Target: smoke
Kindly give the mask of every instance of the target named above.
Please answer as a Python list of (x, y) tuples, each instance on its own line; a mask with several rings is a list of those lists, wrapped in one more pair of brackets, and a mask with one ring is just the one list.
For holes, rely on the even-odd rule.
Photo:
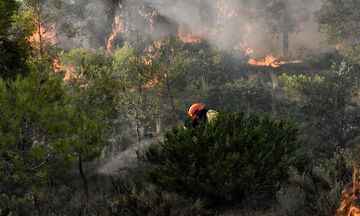
[[(283, 33), (285, 29), (288, 33), (289, 46), (289, 54), (293, 57), (300, 57), (309, 53), (314, 54), (328, 52), (331, 48), (326, 45), (324, 38), (320, 31), (314, 13), (321, 8), (321, 0), (196, 0), (109, 0), (101, 1), (91, 0), (87, 1), (73, 0), (68, 0), (62, 2), (62, 17), (57, 25), (57, 30), (61, 33), (58, 39), (60, 47), (68, 50), (75, 46), (81, 46), (88, 50), (111, 45), (111, 47), (121, 46), (125, 41), (129, 41), (134, 46), (169, 37), (179, 35), (179, 28), (186, 34), (190, 33), (199, 37), (211, 44), (213, 48), (223, 50), (244, 49), (253, 50), (251, 58), (261, 58), (270, 53), (276, 56), (281, 56), (283, 49)], [(109, 42), (109, 38), (115, 27), (119, 29), (113, 40)], [(121, 26), (117, 26), (114, 21), (117, 15), (121, 20)]]
[(113, 174), (124, 168), (132, 168), (137, 166), (138, 160), (136, 152), (139, 151), (141, 152), (149, 146), (150, 144), (158, 142), (163, 140), (163, 137), (154, 137), (156, 138), (151, 138), (142, 140), (140, 143), (135, 143), (131, 145), (126, 150), (121, 152), (117, 155), (116, 154), (115, 158), (108, 162), (97, 170), (99, 173), (108, 174)]
[[(290, 0), (228, 0), (185, 0), (179, 1), (157, 0), (152, 0), (151, 4), (161, 15), (173, 20), (179, 25), (184, 26), (189, 32), (193, 32), (206, 40), (212, 44), (214, 48), (226, 50), (234, 49), (234, 47), (247, 47), (254, 50), (253, 57), (263, 57), (267, 54), (272, 53), (277, 56), (280, 56), (282, 51), (282, 32), (287, 25), (289, 33), (289, 50), (294, 56), (300, 50), (312, 50), (312, 52), (324, 52), (329, 51), (329, 47), (325, 43), (324, 37), (319, 31), (315, 16), (315, 12), (320, 9), (322, 3), (318, 0), (306, 0), (302, 1)], [(284, 17), (284, 9), (289, 15), (289, 17)]]

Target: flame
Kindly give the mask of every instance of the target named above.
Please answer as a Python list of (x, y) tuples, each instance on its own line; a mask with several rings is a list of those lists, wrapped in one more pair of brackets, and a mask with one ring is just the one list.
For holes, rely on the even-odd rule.
[[(59, 60), (55, 58), (53, 61), (53, 67), (54, 73), (59, 73), (64, 71), (65, 73), (63, 80), (64, 81), (66, 81), (76, 76), (75, 73), (76, 72), (75, 68), (69, 66), (65, 66), (62, 64), (61, 64)], [(81, 78), (82, 75), (81, 74), (76, 78)]]
[(229, 5), (226, 1), (222, 0), (223, 1), (218, 1), (216, 7), (218, 11), (218, 18), (223, 19), (230, 19), (236, 17), (238, 17), (238, 14), (234, 8)]
[(189, 32), (191, 33), (185, 33), (184, 27), (183, 26), (179, 26), (178, 35), (179, 39), (185, 43), (200, 43), (202, 42), (202, 38), (193, 33)]
[(147, 82), (146, 84), (142, 85), (142, 88), (153, 88), (157, 83), (158, 85), (159, 81), (157, 77), (154, 78), (154, 79)]
[(61, 68), (62, 68), (61, 64), (60, 64), (58, 59), (54, 59), (53, 64), (53, 69), (55, 73), (57, 73), (61, 72)]
[(282, 61), (278, 61), (278, 58), (275, 57), (271, 54), (268, 55), (264, 58), (266, 59), (262, 59), (258, 61), (257, 61), (254, 59), (249, 59), (248, 64), (255, 66), (269, 66), (275, 68), (280, 67), (282, 65), (292, 63), (299, 63), (303, 62), (301, 60), (297, 60), (289, 61), (288, 62), (281, 60)]
[(247, 41), (246, 41), (250, 34), (252, 30), (251, 25), (248, 24), (246, 27), (247, 29), (247, 31), (243, 38), (243, 42), (240, 42), (233, 47), (234, 50), (244, 50), (246, 55), (250, 55), (250, 54), (254, 53), (254, 49), (253, 51), (252, 49), (248, 47), (248, 45)]
[(53, 22), (48, 26), (44, 27), (43, 25), (36, 25), (37, 27), (36, 31), (34, 31), (33, 35), (31, 35), (28, 39), (28, 40), (33, 48), (39, 53), (40, 51), (40, 37), (43, 48), (44, 49), (46, 45), (46, 42), (48, 42), (52, 45), (53, 45), (57, 44), (56, 31), (56, 24), (57, 23)]
[(352, 188), (346, 188), (342, 191), (342, 195), (344, 199), (345, 200), (341, 201), (340, 206), (337, 211), (337, 216), (360, 216), (360, 211), (359, 204), (360, 198), (358, 195), (360, 191), (360, 183), (359, 181), (360, 177), (359, 172), (359, 168), (358, 170), (354, 164), (353, 183), (353, 184)]
[(154, 21), (156, 16), (160, 14), (159, 13), (155, 11), (150, 12), (146, 13), (145, 13), (139, 9), (138, 12), (145, 20), (149, 23), (151, 31), (153, 32), (154, 28), (153, 27)]
[(252, 49), (248, 47), (248, 43), (246, 41), (250, 34), (252, 29), (251, 30), (251, 25), (248, 24), (247, 27), (247, 33), (244, 35), (243, 40), (245, 42), (239, 42), (239, 43), (235, 45), (233, 49), (236, 50), (244, 50), (246, 55), (249, 55), (253, 53), (255, 51), (253, 50)]
[(247, 44), (247, 42), (241, 42), (243, 43), (236, 44), (233, 49), (236, 50), (244, 50), (246, 55), (249, 55), (253, 53), (255, 51), (251, 49), (250, 49)]
[(340, 44), (337, 44), (333, 47), (337, 50), (340, 50), (341, 49), (341, 45)]
[(123, 27), (123, 20), (121, 20), (119, 15), (117, 15), (116, 17), (115, 15), (114, 23), (112, 25), (112, 29), (113, 33), (111, 34), (107, 40), (107, 44), (106, 46), (108, 53), (111, 53), (112, 43), (112, 42), (116, 37), (119, 32), (124, 32)]

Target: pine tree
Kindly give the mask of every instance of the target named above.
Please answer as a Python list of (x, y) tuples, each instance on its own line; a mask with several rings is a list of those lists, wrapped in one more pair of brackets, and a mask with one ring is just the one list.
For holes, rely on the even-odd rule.
[(237, 113), (221, 112), (215, 121), (210, 124), (205, 123), (195, 128), (176, 127), (165, 132), (165, 140), (148, 148), (145, 153), (145, 160), (150, 164), (145, 173), (152, 181), (166, 189), (197, 198), (205, 197), (217, 203), (241, 201), (251, 195), (260, 188), (273, 187), (287, 176), (288, 166), (302, 167), (307, 160), (299, 151), (299, 141), (296, 135), (297, 130), (294, 124), (284, 120), (273, 119), (268, 116), (261, 117), (255, 113), (246, 118), (243, 113)]
[(14, 0), (0, 0), (0, 77), (5, 78), (16, 78), (16, 74), (21, 74), (26, 75), (28, 72), (28, 68), (26, 64), (26, 61), (29, 56), (29, 45), (26, 38), (30, 36), (35, 29), (34, 24), (31, 19), (30, 13), (26, 11), (18, 11), (19, 7), (19, 3)]

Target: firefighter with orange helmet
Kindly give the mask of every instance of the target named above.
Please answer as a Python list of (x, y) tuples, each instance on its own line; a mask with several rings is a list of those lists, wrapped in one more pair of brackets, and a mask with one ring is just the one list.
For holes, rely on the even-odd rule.
[(192, 121), (192, 125), (195, 127), (201, 123), (202, 122), (211, 122), (217, 116), (218, 112), (214, 110), (209, 109), (211, 110), (206, 109), (204, 105), (200, 103), (193, 103), (189, 108), (187, 112), (187, 114), (190, 118)]

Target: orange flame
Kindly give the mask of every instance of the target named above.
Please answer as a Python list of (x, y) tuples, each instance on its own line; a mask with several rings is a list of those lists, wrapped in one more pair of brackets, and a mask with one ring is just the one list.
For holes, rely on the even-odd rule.
[(254, 59), (249, 59), (248, 64), (255, 66), (269, 66), (275, 68), (280, 67), (282, 65), (292, 63), (299, 63), (303, 62), (301, 60), (297, 60), (289, 61), (288, 62), (281, 60), (282, 61), (278, 61), (278, 58), (272, 56), (274, 55), (270, 54), (265, 57), (265, 59), (260, 59), (262, 60), (257, 61)]
[(154, 21), (156, 16), (159, 15), (158, 12), (154, 11), (146, 13), (145, 13), (139, 9), (138, 12), (150, 25), (150, 26), (151, 31), (155, 30), (153, 28)]
[(248, 47), (247, 46), (247, 42), (242, 42), (244, 43), (240, 43), (236, 45), (235, 45), (233, 49), (236, 50), (244, 50), (246, 55), (249, 55), (253, 53), (255, 51), (251, 49)]
[(119, 32), (124, 32), (123, 27), (123, 20), (121, 20), (119, 15), (118, 14), (115, 18), (114, 23), (112, 25), (112, 29), (113, 33), (111, 34), (107, 40), (107, 45), (106, 45), (108, 53), (111, 53), (112, 43), (112, 42), (116, 37)]
[(246, 41), (250, 34), (252, 30), (251, 25), (248, 24), (247, 27), (247, 33), (244, 35), (243, 40), (245, 42), (241, 42), (236, 45), (235, 45), (233, 49), (236, 50), (244, 50), (246, 55), (249, 55), (253, 53), (255, 51), (253, 50), (252, 49), (248, 47), (248, 43)]
[(42, 26), (44, 25), (37, 25), (37, 28), (33, 35), (28, 38), (28, 40), (33, 48), (39, 52), (40, 50), (40, 44), (42, 44), (43, 48), (45, 47), (46, 43), (47, 42), (48, 42), (52, 45), (54, 45), (57, 43), (56, 32), (56, 24), (57, 23), (53, 22), (47, 27)]
[[(64, 81), (66, 81), (70, 79), (75, 76), (75, 72), (76, 72), (75, 68), (68, 66), (64, 66), (63, 63), (62, 65), (58, 59), (54, 59), (53, 62), (53, 67), (54, 73), (59, 73), (64, 71), (65, 73), (63, 80)], [(76, 78), (80, 78), (82, 76), (80, 75)]]
[(336, 213), (337, 216), (360, 216), (360, 210), (359, 205), (360, 197), (358, 196), (360, 189), (360, 184), (359, 179), (360, 177), (359, 172), (359, 168), (358, 170), (354, 164), (353, 183), (353, 184), (352, 188), (346, 188), (342, 191), (342, 195), (344, 199), (345, 200), (341, 201), (340, 206)]
[(185, 43), (200, 43), (202, 42), (202, 38), (193, 33), (189, 32), (191, 33), (185, 33), (185, 30), (183, 26), (180, 26), (178, 31), (178, 35), (179, 39)]
[(159, 84), (159, 81), (157, 77), (154, 78), (154, 79), (147, 82), (146, 84), (142, 85), (142, 88), (153, 88), (158, 82)]
[(341, 45), (340, 44), (336, 44), (335, 46), (334, 44), (334, 47), (336, 50), (340, 50), (341, 49)]

